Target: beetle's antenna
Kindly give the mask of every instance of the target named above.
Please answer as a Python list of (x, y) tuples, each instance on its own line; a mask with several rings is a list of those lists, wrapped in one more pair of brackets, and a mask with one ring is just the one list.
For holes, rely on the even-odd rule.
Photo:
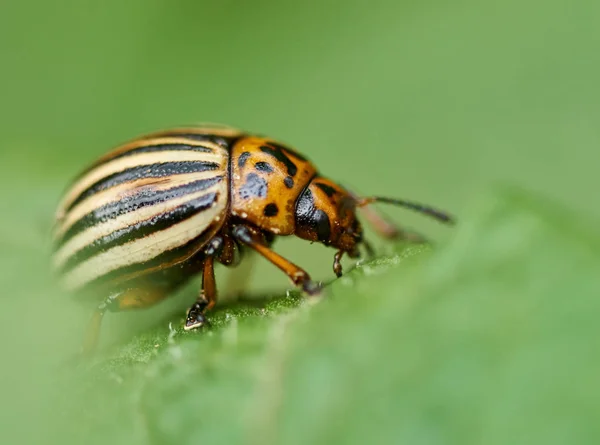
[(384, 203), (406, 208), (424, 214), (444, 223), (450, 224), (454, 224), (454, 218), (445, 212), (423, 204), (397, 199), (384, 197), (374, 196), (375, 197), (357, 198), (356, 203), (357, 207), (361, 207), (366, 206), (372, 203), (378, 203), (376, 202)]

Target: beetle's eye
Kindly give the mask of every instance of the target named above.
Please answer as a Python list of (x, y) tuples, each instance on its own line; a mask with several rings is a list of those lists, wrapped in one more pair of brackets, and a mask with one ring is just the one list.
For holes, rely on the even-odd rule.
[(329, 218), (325, 212), (321, 209), (317, 209), (313, 216), (313, 223), (316, 230), (319, 241), (320, 241), (326, 244), (330, 242), (331, 235), (330, 222)]

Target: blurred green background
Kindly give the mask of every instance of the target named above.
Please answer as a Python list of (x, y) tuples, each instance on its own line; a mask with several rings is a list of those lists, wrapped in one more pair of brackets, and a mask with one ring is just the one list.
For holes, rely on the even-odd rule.
[[(139, 0), (94, 2), (69, 0), (53, 1), (3, 1), (0, 7), (1, 68), (0, 73), (0, 275), (2, 287), (0, 318), (5, 359), (2, 399), (15, 402), (2, 410), (7, 431), (19, 431), (23, 414), (39, 408), (45, 382), (43, 367), (65, 355), (78, 340), (72, 334), (81, 328), (80, 313), (59, 293), (47, 271), (48, 237), (56, 202), (72, 177), (84, 166), (112, 146), (147, 131), (196, 122), (221, 122), (271, 136), (290, 143), (313, 160), (323, 173), (364, 193), (403, 197), (434, 204), (460, 216), (471, 201), (492, 183), (506, 182), (550, 196), (570, 208), (599, 216), (597, 171), (600, 159), (600, 53), (600, 2), (593, 0), (565, 1), (507, 0), (501, 2), (461, 1), (350, 1), (276, 2)], [(331, 251), (287, 239), (279, 245), (279, 251), (305, 266), (318, 278), (331, 279)], [(385, 209), (391, 217), (442, 240), (449, 232), (432, 222), (398, 210)], [(255, 293), (287, 287), (286, 279), (261, 262), (252, 287)], [(157, 317), (150, 312), (143, 315), (149, 324)], [(120, 321), (139, 319), (125, 314)]]

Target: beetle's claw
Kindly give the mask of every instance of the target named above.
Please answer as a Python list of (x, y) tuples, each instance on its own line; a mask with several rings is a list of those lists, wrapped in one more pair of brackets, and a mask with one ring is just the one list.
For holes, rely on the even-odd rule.
[(208, 320), (202, 311), (202, 307), (200, 303), (195, 303), (188, 311), (186, 318), (186, 321), (183, 329), (187, 331), (191, 330), (196, 329), (209, 324)]

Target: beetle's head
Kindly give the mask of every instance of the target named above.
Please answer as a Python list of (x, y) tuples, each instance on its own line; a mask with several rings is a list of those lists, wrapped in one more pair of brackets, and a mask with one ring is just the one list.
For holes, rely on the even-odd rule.
[(425, 205), (399, 199), (380, 197), (359, 198), (327, 178), (317, 176), (309, 184), (297, 201), (295, 212), (296, 235), (301, 238), (312, 241), (318, 241), (348, 253), (352, 257), (358, 256), (358, 245), (364, 243), (366, 248), (370, 250), (369, 246), (363, 238), (363, 229), (357, 217), (357, 209), (362, 208), (364, 217), (376, 227), (378, 233), (387, 238), (394, 238), (403, 237), (408, 240), (425, 241), (419, 235), (403, 231), (398, 227), (388, 222), (377, 213), (368, 208), (369, 204), (377, 202), (390, 204), (410, 209), (426, 215), (445, 223), (453, 223), (453, 218), (444, 212)]
[(362, 242), (363, 229), (356, 215), (356, 199), (346, 190), (327, 178), (316, 176), (307, 187), (297, 201), (295, 212), (296, 235), (307, 240), (320, 242), (352, 254), (356, 253), (357, 245)]

